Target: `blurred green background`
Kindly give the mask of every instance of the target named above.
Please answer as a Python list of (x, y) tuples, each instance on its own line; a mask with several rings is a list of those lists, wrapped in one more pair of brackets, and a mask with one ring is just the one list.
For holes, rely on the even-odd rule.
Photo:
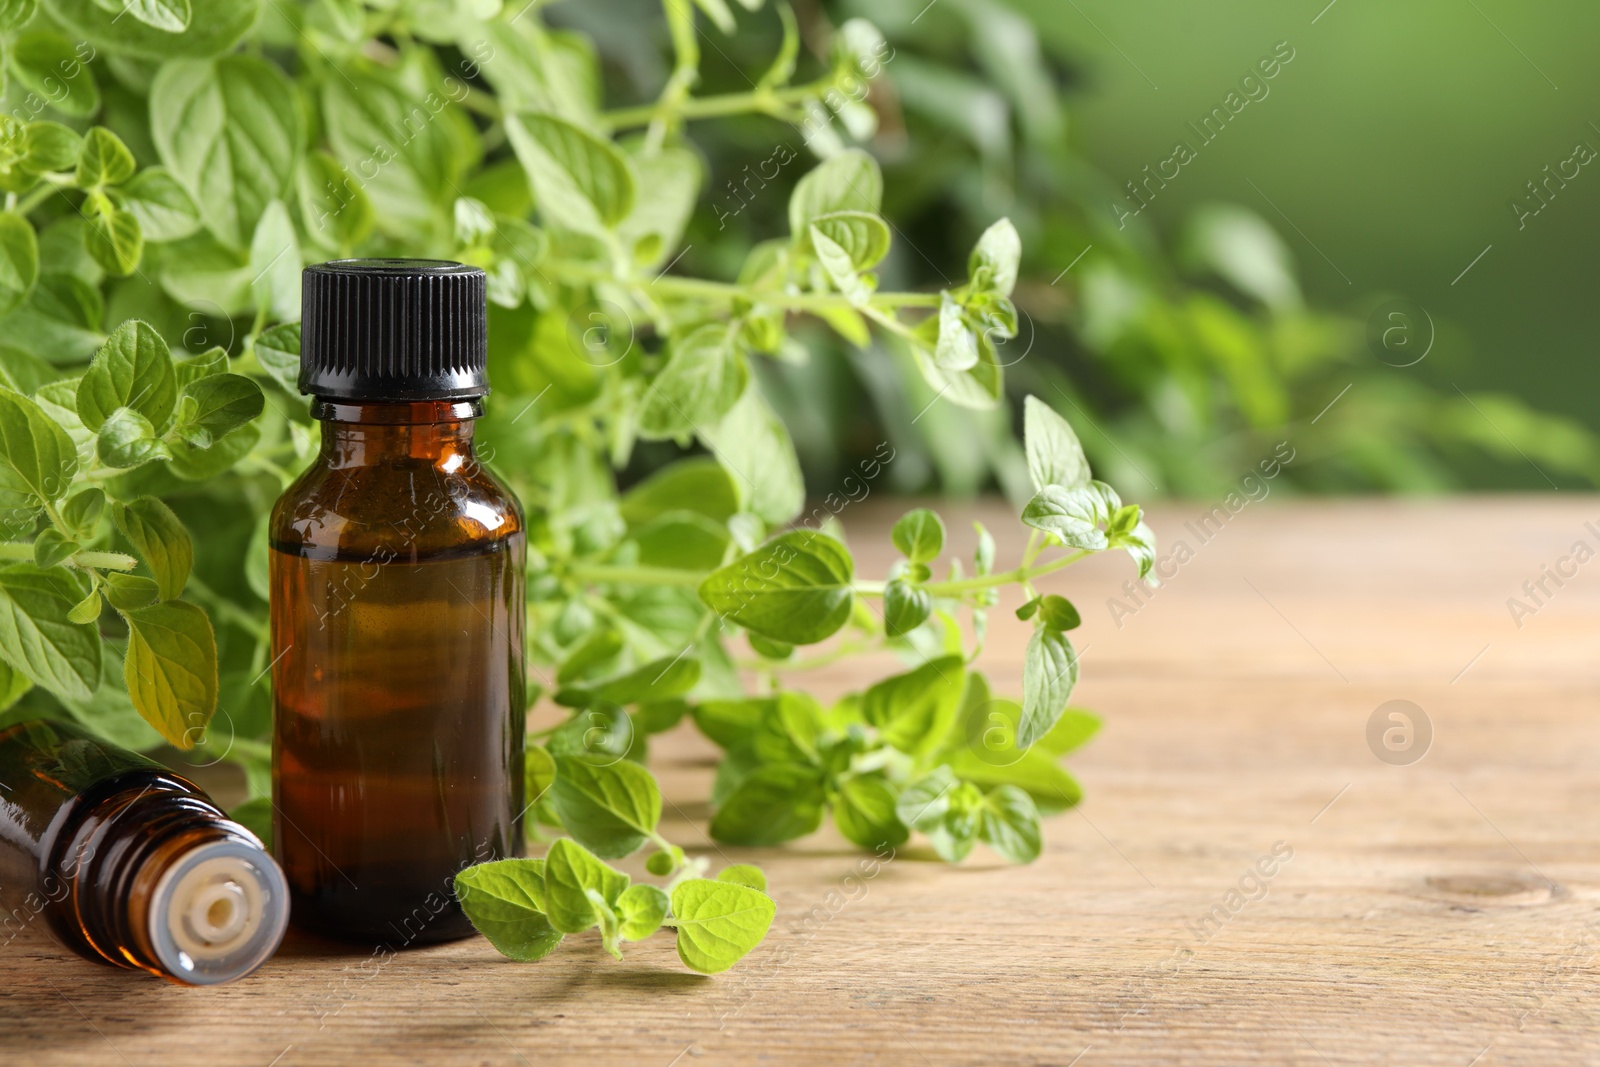
[[(1049, 51), (1071, 67), (1073, 138), (1096, 164), (1121, 180), (1158, 158), (1276, 42), (1288, 40), (1297, 53), (1258, 106), (1254, 104), (1151, 204), (1157, 226), (1170, 231), (1196, 206), (1214, 200), (1236, 201), (1262, 213), (1291, 245), (1312, 302), (1366, 316), (1382, 293), (1401, 293), (1419, 302), (1443, 325), (1439, 342), (1417, 370), (1442, 388), (1496, 388), (1600, 428), (1600, 365), (1593, 360), (1600, 305), (1594, 298), (1600, 247), (1582, 235), (1600, 231), (1600, 168), (1586, 167), (1521, 229), (1508, 203), (1582, 141), (1600, 149), (1600, 71), (1591, 46), (1600, 36), (1600, 7), (1576, 3), (1523, 4), (1502, 0), (1413, 0), (1404, 4), (1314, 0), (1279, 3), (1221, 0), (1203, 5), (1142, 0), (1021, 0)], [(1523, 469), (1515, 483), (1545, 486), (1535, 471)], [(1493, 246), (1460, 282), (1451, 283), (1480, 252)]]
[[(1074, 422), (1098, 471), (1136, 496), (1221, 494), (1286, 440), (1297, 456), (1276, 486), (1286, 492), (1537, 490), (1600, 485), (1600, 417), (1591, 411), (1589, 244), (1578, 237), (1600, 206), (1600, 166), (1586, 165), (1522, 229), (1509, 205), (1583, 143), (1600, 148), (1600, 114), (1585, 111), (1600, 73), (1587, 55), (1600, 11), (1571, 3), (1523, 9), (1502, 0), (1437, 0), (1384, 6), (1356, 0), (1187, 4), (1166, 0), (799, 0), (793, 5), (812, 64), (843, 19), (864, 16), (881, 28), (894, 50), (870, 91), (875, 130), (841, 121), (807, 153), (797, 130), (758, 116), (693, 128), (712, 174), (680, 268), (704, 276), (731, 277), (752, 243), (782, 229), (787, 188), (805, 167), (791, 167), (746, 202), (727, 184), (787, 142), (806, 158), (858, 140), (882, 160), (897, 248), (882, 270), (884, 288), (936, 288), (961, 275), (973, 240), (996, 216), (1010, 215), (1025, 240), (1021, 336), (1004, 347), (1010, 405), (992, 414), (955, 408), (887, 366), (904, 353), (857, 350), (817, 326), (806, 365), (763, 366), (815, 490), (886, 438), (899, 450), (897, 489), (968, 493), (1020, 484), (1014, 417), (1025, 391), (1043, 396)], [(662, 79), (661, 41), (639, 33), (639, 6), (622, 0), (554, 4), (550, 16), (597, 37), (616, 101), (648, 100)], [(780, 20), (771, 6), (741, 15), (738, 34), (708, 39), (700, 93), (746, 90), (777, 48)], [(1180, 139), (1197, 151), (1134, 218), (1118, 218), (1127, 183), (1169, 158)], [(1233, 93), (1237, 113), (1208, 145), (1189, 127)], [(1291, 57), (1242, 104), (1241, 80), (1276, 50)]]

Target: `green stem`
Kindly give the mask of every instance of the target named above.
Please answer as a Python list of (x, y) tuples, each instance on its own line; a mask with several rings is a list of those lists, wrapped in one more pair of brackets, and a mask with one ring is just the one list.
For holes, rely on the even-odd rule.
[(686, 96), (669, 101), (670, 106), (664, 108), (661, 101), (639, 106), (608, 111), (597, 117), (601, 129), (611, 131), (644, 126), (668, 114), (679, 119), (691, 120), (751, 113), (778, 116), (787, 106), (820, 96), (835, 87), (835, 78), (831, 76), (812, 83), (780, 89), (758, 87), (749, 91), (698, 97)]
[(1034, 527), (1030, 532), (1030, 536), (1022, 558), (1022, 566), (1029, 566), (1048, 543), (1040, 543), (1040, 530)]
[(841, 294), (806, 294), (756, 289), (735, 284), (663, 274), (649, 280), (619, 278), (615, 273), (587, 264), (563, 260), (545, 260), (540, 265), (542, 269), (574, 282), (592, 283), (599, 282), (629, 284), (654, 293), (725, 302), (742, 299), (754, 303), (800, 311), (839, 310), (860, 310), (889, 328), (907, 329), (882, 310), (906, 307), (938, 308), (941, 297), (938, 293), (892, 292), (873, 294), (866, 309), (857, 309)]
[(471, 86), (464, 86), (467, 90), (466, 94), (459, 102), (469, 110), (488, 118), (496, 120), (503, 118), (503, 110), (495, 97)]
[(583, 582), (612, 584), (697, 587), (707, 576), (703, 573), (663, 567), (641, 566), (619, 566), (600, 564), (574, 564), (567, 569), (567, 575)]
[[(135, 557), (121, 553), (104, 551), (79, 551), (69, 558), (69, 562), (83, 568), (124, 571), (130, 571), (137, 566), (138, 561)], [(34, 557), (34, 544), (27, 542), (0, 542), (0, 560), (14, 561), (19, 560), (31, 561)]]
[[(1094, 554), (1092, 550), (1084, 549), (1038, 566), (1020, 566), (1012, 570), (964, 579), (923, 583), (921, 587), (936, 597), (947, 597), (958, 596), (963, 593), (1012, 584), (1020, 584), (1063, 568), (1087, 556)], [(884, 582), (857, 582), (854, 588), (858, 594), (872, 596), (882, 595)]]
[[(707, 577), (703, 572), (639, 565), (573, 564), (567, 570), (567, 575), (580, 581), (603, 584), (696, 587)], [(1040, 565), (1024, 565), (1008, 571), (962, 579), (923, 583), (921, 587), (936, 597), (951, 597), (974, 591), (1026, 582), (1061, 569), (1095, 553), (1087, 548)], [(753, 669), (786, 671), (811, 668), (863, 649), (842, 647), (807, 661), (740, 664)], [(865, 580), (853, 583), (854, 593), (866, 596), (882, 596), (885, 590), (886, 582)]]
[(41, 184), (18, 201), (14, 210), (16, 214), (25, 216), (56, 193), (61, 185), (72, 185), (72, 175), (47, 175), (41, 176)]
[(890, 332), (901, 336), (919, 346), (924, 344), (913, 330), (900, 321), (896, 315), (889, 314), (870, 304), (860, 309), (863, 314)]

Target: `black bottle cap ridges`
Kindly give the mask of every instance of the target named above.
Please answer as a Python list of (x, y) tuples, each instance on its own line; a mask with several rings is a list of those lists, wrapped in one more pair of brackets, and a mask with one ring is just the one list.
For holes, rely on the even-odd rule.
[(312, 265), (303, 271), (300, 391), (323, 398), (363, 402), (474, 399), (488, 393), (486, 276), (483, 270), (450, 261), (418, 259), (347, 259)]

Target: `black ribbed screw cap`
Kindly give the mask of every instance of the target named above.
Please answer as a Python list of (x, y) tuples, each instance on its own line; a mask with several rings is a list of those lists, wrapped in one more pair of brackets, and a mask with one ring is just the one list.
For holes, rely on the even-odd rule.
[(300, 392), (333, 400), (400, 402), (476, 398), (488, 393), (486, 276), (483, 270), (452, 261), (416, 259), (347, 259), (312, 265), (303, 271)]

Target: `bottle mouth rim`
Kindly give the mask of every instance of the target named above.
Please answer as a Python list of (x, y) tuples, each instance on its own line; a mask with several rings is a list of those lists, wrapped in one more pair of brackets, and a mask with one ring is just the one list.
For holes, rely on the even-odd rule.
[(154, 889), (148, 914), (148, 935), (157, 960), (168, 975), (188, 985), (214, 985), (248, 976), (273, 956), (286, 932), (289, 916), (288, 886), (280, 867), (259, 845), (239, 838), (203, 843), (179, 855), (162, 875)]

